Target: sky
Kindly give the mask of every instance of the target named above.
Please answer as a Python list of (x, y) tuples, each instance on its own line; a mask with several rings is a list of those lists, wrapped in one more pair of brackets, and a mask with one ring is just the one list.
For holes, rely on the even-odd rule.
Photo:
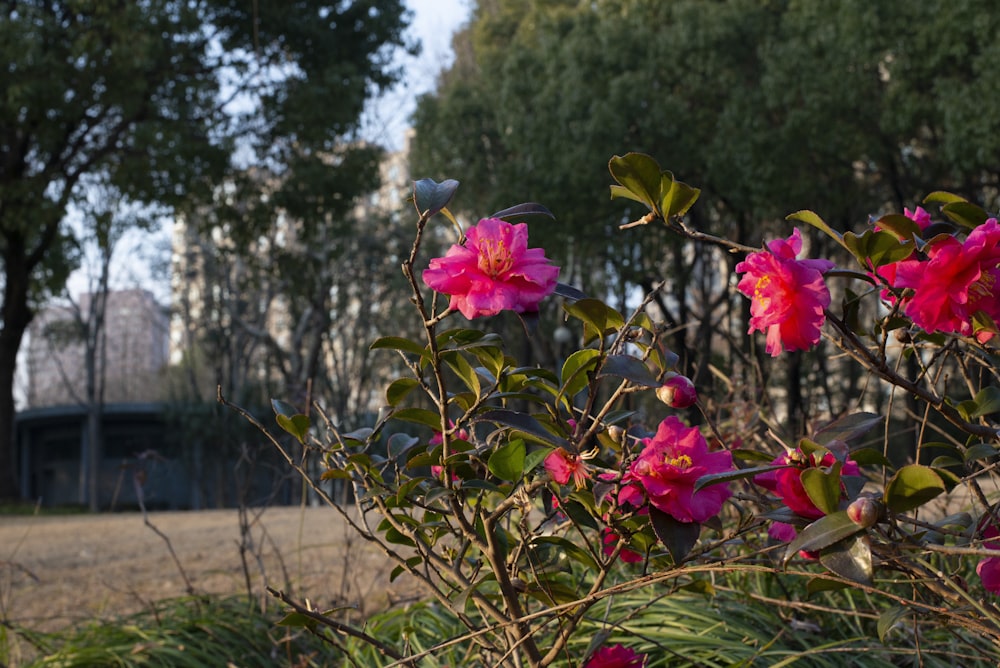
[(409, 124), (409, 117), (415, 107), (415, 101), (421, 95), (432, 90), (439, 72), (451, 64), (453, 57), (451, 46), (451, 36), (468, 20), (470, 13), (470, 0), (407, 0), (406, 4), (413, 12), (410, 33), (420, 40), (423, 47), (418, 57), (401, 56), (398, 61), (406, 70), (403, 84), (376, 101), (369, 109), (366, 118), (366, 136), (394, 150), (402, 148), (403, 135)]

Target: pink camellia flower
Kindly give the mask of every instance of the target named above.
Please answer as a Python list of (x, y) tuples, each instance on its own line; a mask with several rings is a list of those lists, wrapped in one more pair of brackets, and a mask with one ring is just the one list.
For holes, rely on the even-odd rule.
[(434, 258), (422, 275), (424, 282), (435, 291), (451, 296), (449, 308), (460, 311), (467, 319), (495, 315), (504, 310), (512, 310), (519, 313), (537, 311), (539, 302), (554, 291), (560, 268), (550, 264), (542, 249), (527, 249), (527, 227), (524, 223), (514, 224), (492, 218), (482, 220), (467, 231), (465, 245), (453, 245), (442, 258)]
[[(435, 432), (429, 441), (429, 445), (434, 446), (443, 444), (443, 436), (441, 432)], [(468, 441), (470, 437), (466, 429), (459, 429), (454, 434), (454, 438)], [(439, 465), (432, 465), (430, 469), (433, 476), (440, 478), (443, 472), (443, 466)], [(453, 473), (452, 480), (459, 480), (460, 478)], [(454, 422), (450, 422), (451, 426), (454, 427)]]
[(668, 376), (661, 387), (656, 390), (656, 396), (664, 403), (673, 408), (686, 408), (692, 406), (697, 402), (698, 396), (697, 391), (692, 381), (685, 376), (671, 372)]
[[(913, 212), (904, 207), (904, 215), (914, 221), (922, 232), (928, 228), (931, 224), (930, 214), (919, 205)], [(896, 275), (899, 262), (893, 262), (877, 268), (875, 272), (886, 281), (889, 286), (896, 287)], [(880, 294), (881, 298), (891, 303), (895, 302), (895, 296), (889, 289), (883, 289)], [(874, 230), (878, 231), (880, 228), (876, 225)]]
[[(985, 589), (994, 594), (1000, 594), (1000, 557), (988, 557), (983, 559), (977, 564), (976, 571), (980, 578)], [(983, 546), (989, 549), (1000, 549), (1000, 541), (994, 540), (990, 540), (1000, 537), (1000, 530), (993, 524), (987, 527), (983, 533), (983, 537), (984, 541)]]
[(795, 259), (802, 247), (801, 232), (796, 228), (788, 238), (768, 242), (768, 250), (749, 254), (735, 269), (739, 273), (745, 273), (737, 286), (738, 290), (751, 299), (751, 314), (749, 332), (766, 331), (766, 351), (774, 357), (784, 350), (807, 350), (819, 341), (821, 327), (825, 320), (824, 309), (829, 305), (831, 298), (822, 274), (834, 266), (832, 261), (817, 259)]
[[(831, 467), (837, 460), (831, 452), (826, 453), (817, 466), (812, 457), (805, 455), (798, 449), (790, 453), (786, 453), (771, 461), (772, 466), (789, 465), (789, 467), (757, 475), (753, 480), (758, 484), (776, 494), (788, 508), (800, 516), (810, 519), (817, 519), (826, 514), (816, 506), (809, 497), (801, 481), (802, 470), (813, 467)], [(857, 464), (848, 458), (841, 467), (841, 476), (860, 476), (860, 470)]]
[(608, 647), (603, 647), (597, 650), (583, 668), (644, 668), (647, 656), (619, 644)]
[(643, 440), (644, 448), (623, 477), (623, 486), (618, 498), (619, 503), (626, 503), (638, 507), (642, 505), (644, 495), (652, 506), (670, 515), (680, 522), (703, 522), (718, 513), (731, 493), (727, 484), (711, 485), (695, 492), (694, 485), (701, 476), (727, 471), (733, 468), (731, 453), (724, 450), (710, 452), (703, 436), (697, 428), (688, 428), (678, 418), (671, 416), (662, 421), (654, 437)]
[[(610, 556), (613, 552), (619, 541), (619, 536), (611, 527), (605, 527), (602, 534), (603, 550), (604, 554)], [(644, 556), (626, 547), (623, 547), (619, 553), (618, 558), (625, 563), (638, 563), (644, 561)]]
[(565, 485), (572, 479), (577, 489), (582, 489), (585, 485), (589, 472), (589, 468), (579, 455), (567, 452), (563, 447), (558, 447), (548, 454), (543, 463), (544, 467), (549, 473), (553, 480), (559, 484)]
[[(927, 251), (927, 260), (914, 259), (898, 262), (895, 286), (913, 289), (904, 312), (919, 327), (929, 333), (937, 332), (956, 333), (966, 336), (974, 335), (972, 319), (977, 312), (982, 311), (996, 322), (1000, 319), (1000, 226), (996, 219), (991, 218), (971, 232), (963, 243), (951, 236), (935, 241)], [(980, 337), (981, 342), (988, 339), (991, 333), (987, 332)]]

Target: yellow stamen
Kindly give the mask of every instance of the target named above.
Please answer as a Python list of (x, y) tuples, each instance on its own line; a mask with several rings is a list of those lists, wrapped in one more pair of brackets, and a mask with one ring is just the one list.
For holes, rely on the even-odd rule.
[(677, 457), (671, 458), (669, 456), (665, 457), (665, 463), (668, 465), (683, 469), (689, 468), (693, 463), (689, 455), (681, 455)]

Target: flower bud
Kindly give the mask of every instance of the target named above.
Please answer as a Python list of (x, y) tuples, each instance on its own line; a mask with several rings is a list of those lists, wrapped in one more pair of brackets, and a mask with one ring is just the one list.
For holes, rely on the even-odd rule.
[(623, 444), (625, 437), (626, 433), (624, 429), (617, 425), (610, 425), (607, 430), (608, 436), (614, 441), (619, 444)]
[(674, 373), (669, 375), (663, 385), (656, 390), (656, 396), (664, 403), (673, 408), (686, 408), (696, 403), (698, 398), (696, 389), (691, 380), (682, 375)]
[(858, 497), (845, 509), (850, 520), (856, 524), (864, 528), (868, 528), (874, 525), (878, 520), (881, 513), (880, 505), (876, 500), (869, 497)]

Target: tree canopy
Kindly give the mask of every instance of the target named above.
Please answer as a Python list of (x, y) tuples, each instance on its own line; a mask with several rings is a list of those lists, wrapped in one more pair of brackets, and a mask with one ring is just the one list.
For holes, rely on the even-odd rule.
[[(0, 260), (3, 266), (2, 328), (0, 332), (0, 498), (16, 495), (12, 456), (14, 365), (23, 334), (40, 299), (63, 286), (71, 267), (75, 240), (65, 217), (96, 183), (115, 190), (122, 201), (190, 209), (209, 202), (228, 171), (256, 165), (277, 173), (303, 174), (300, 164), (315, 164), (315, 156), (352, 140), (366, 98), (400, 77), (390, 65), (392, 49), (404, 46), (407, 15), (401, 1), (359, 0), (353, 2), (200, 0), (196, 2), (104, 0), (0, 2), (0, 51), (6, 64), (0, 101)], [(311, 181), (316, 188), (316, 170), (300, 179), (285, 178), (287, 188)]]

